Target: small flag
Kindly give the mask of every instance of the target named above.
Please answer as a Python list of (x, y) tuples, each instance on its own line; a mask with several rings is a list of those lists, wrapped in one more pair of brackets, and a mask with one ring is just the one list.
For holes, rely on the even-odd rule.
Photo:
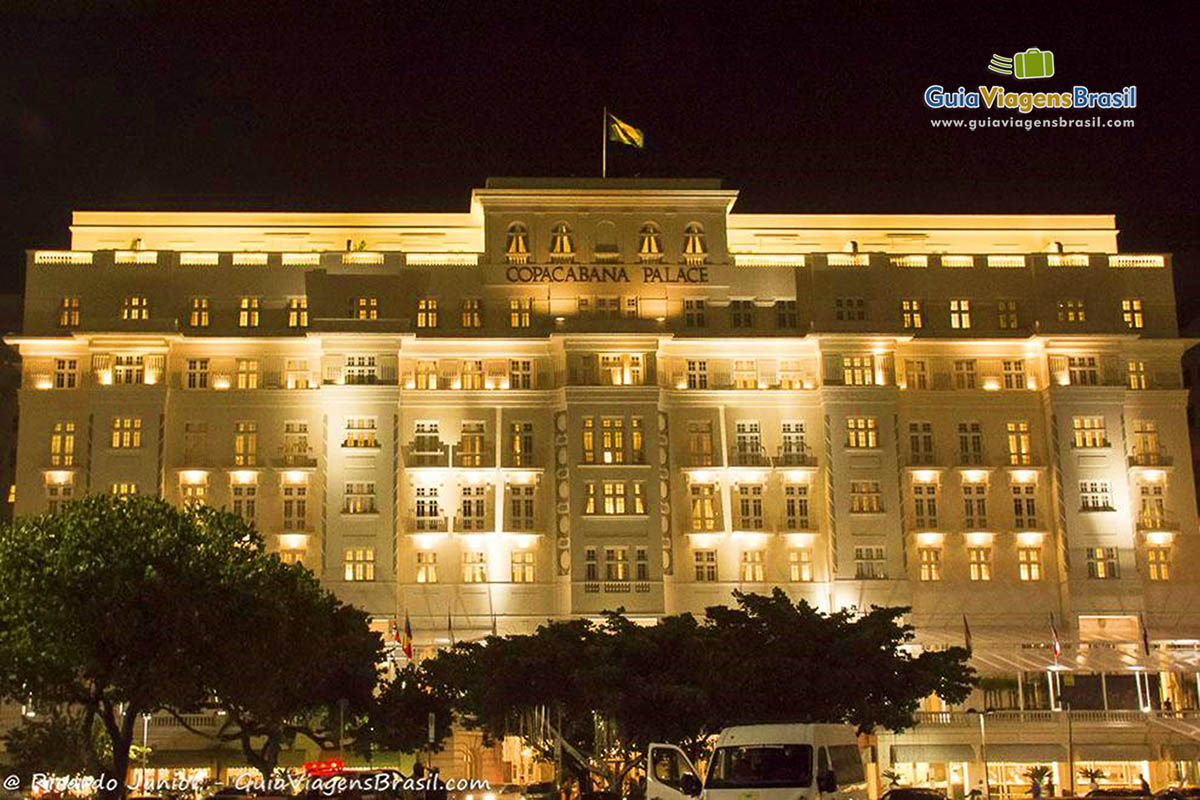
[(1055, 625), (1052, 612), (1049, 616), (1050, 620), (1050, 627), (1052, 635), (1053, 647), (1053, 651), (1056, 658), (1062, 654), (1062, 648), (1057, 629)]
[(448, 609), (447, 616), (447, 624), (450, 642), (452, 646), (455, 644), (455, 639), (452, 621), (452, 616), (450, 611)]
[(1151, 650), (1149, 637), (1143, 614), (1139, 612), (1139, 623), (1140, 627), (1142, 644), (1144, 655), (1149, 656)]
[(405, 614), (402, 649), (406, 657), (410, 660), (413, 658), (413, 637), (411, 623), (406, 610)]
[(644, 148), (644, 135), (641, 130), (623, 121), (611, 114), (608, 114), (608, 140), (632, 146), (638, 149)]
[(390, 622), (389, 631), (389, 636), (392, 642), (396, 643), (400, 642), (400, 637), (399, 628), (396, 621), (394, 620)]
[(495, 613), (492, 613), (491, 618), (492, 623), (491, 636), (498, 636), (497, 627), (497, 619)]
[(964, 613), (963, 618), (964, 639), (965, 647), (969, 655), (973, 649), (971, 633), (966, 615)]

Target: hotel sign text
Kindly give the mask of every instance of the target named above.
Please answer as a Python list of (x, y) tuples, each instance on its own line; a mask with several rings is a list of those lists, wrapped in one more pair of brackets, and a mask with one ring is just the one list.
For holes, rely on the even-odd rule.
[(707, 266), (670, 267), (666, 266), (645, 266), (638, 268), (619, 266), (555, 265), (551, 266), (509, 266), (506, 271), (507, 281), (514, 283), (552, 283), (575, 282), (606, 283), (626, 283), (633, 282), (628, 270), (640, 270), (643, 283), (667, 283), (690, 284), (708, 283), (709, 275)]

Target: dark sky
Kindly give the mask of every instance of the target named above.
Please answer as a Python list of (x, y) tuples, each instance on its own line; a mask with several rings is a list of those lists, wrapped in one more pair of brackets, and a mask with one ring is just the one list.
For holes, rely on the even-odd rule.
[[(465, 210), (470, 189), (490, 175), (598, 175), (602, 105), (646, 131), (647, 150), (610, 152), (610, 175), (721, 177), (743, 192), (737, 210), (812, 212), (1116, 212), (1124, 250), (1175, 251), (1183, 319), (1200, 314), (1197, 73), (1194, 7), (1129, 3), (753, 3), (507, 3), (480, 1), (460, 6), (444, 3), (308, 4), (257, 3), (7, 4), (0, 18), (0, 247), (6, 290), (19, 290), (24, 247), (65, 245), (71, 208), (151, 208)], [(999, 83), (1011, 89), (1066, 88), (1077, 82), (1104, 91), (1137, 84), (1138, 98), (1134, 130), (935, 131), (920, 98), (931, 82), (955, 88)], [(985, 70), (991, 54), (1011, 55), (1030, 46), (1054, 51), (1057, 75), (1045, 82), (998, 78)]]

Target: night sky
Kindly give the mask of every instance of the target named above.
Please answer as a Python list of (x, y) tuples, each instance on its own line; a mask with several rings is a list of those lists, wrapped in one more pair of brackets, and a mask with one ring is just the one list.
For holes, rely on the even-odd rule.
[[(720, 177), (742, 193), (735, 210), (795, 212), (1116, 212), (1124, 251), (1174, 251), (1183, 321), (1200, 314), (1197, 74), (1194, 5), (957, 3), (682, 4), (670, 3), (332, 3), (297, 14), (298, 3), (53, 3), (9, 3), (0, 16), (0, 245), (5, 291), (20, 291), (24, 248), (66, 246), (70, 209), (106, 208), (358, 210), (466, 210), (470, 190), (492, 175), (599, 176), (603, 105), (646, 132), (646, 150), (610, 149), (610, 176)], [(1138, 109), (1109, 114), (1136, 119), (1134, 130), (932, 130), (921, 94), (933, 82), (950, 87), (1001, 84), (1012, 90), (1065, 89), (1078, 82), (1098, 91), (1138, 85)], [(992, 54), (1010, 55), (1031, 46), (1054, 51), (1057, 75), (1044, 82), (1000, 78), (985, 70)]]

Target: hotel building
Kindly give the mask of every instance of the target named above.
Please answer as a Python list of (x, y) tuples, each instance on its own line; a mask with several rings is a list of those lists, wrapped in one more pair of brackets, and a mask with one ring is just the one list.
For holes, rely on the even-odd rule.
[(23, 361), (15, 512), (37, 514), (87, 492), (140, 493), (225, 507), (252, 520), (284, 558), (304, 562), (340, 597), (371, 612), (382, 632), (409, 615), (419, 649), (621, 607), (643, 620), (730, 601), (731, 592), (782, 590), (821, 608), (909, 605), (921, 647), (962, 644), (968, 624), (983, 685), (962, 708), (929, 703), (913, 731), (876, 736), (876, 767), (962, 795), (985, 779), (993, 793), (1025, 792), (1030, 764), (1052, 766), (1056, 790), (1070, 789), (1072, 767), (1099, 766), (1112, 782), (1193, 778), (1200, 755), (1200, 554), (1195, 497), (1170, 256), (1120, 253), (1112, 215), (734, 214), (737, 193), (709, 180), (503, 180), (475, 190), (465, 213), (75, 212), (68, 250), (29, 252), (23, 334), (11, 338)]

